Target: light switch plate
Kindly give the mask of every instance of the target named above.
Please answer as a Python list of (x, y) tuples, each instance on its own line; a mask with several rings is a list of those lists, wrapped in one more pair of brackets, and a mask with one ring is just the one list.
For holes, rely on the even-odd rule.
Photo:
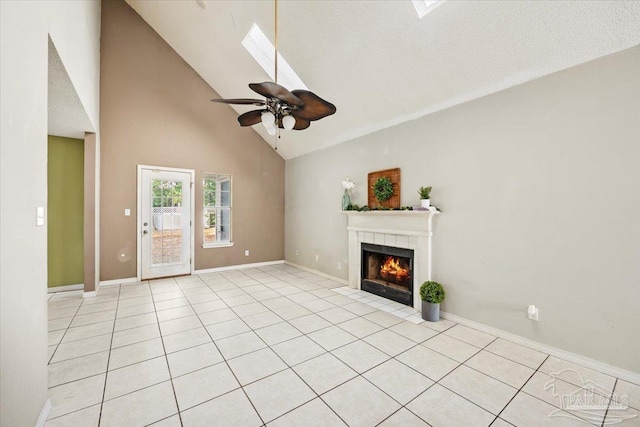
[(129, 209), (125, 209), (124, 211), (124, 215), (126, 216), (130, 216), (131, 214), (131, 210)]
[(36, 207), (36, 226), (44, 226), (45, 221), (44, 216), (44, 207)]

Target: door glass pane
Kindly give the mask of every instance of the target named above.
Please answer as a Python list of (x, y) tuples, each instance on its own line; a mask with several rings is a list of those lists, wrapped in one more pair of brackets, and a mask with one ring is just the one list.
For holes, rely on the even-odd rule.
[(182, 262), (182, 182), (166, 180), (152, 180), (152, 206), (153, 217), (151, 259), (152, 265), (164, 265)]

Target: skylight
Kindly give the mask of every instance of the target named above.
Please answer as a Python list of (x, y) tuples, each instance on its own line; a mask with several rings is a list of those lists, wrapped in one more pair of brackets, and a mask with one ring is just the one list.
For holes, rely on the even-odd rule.
[(435, 9), (444, 3), (445, 0), (412, 0), (415, 9), (420, 19), (422, 18)]
[[(242, 42), (242, 44), (258, 63), (267, 73), (273, 79), (275, 79), (274, 72), (275, 63), (274, 46), (255, 23)], [(288, 89), (308, 89), (284, 58), (278, 52), (278, 83)]]

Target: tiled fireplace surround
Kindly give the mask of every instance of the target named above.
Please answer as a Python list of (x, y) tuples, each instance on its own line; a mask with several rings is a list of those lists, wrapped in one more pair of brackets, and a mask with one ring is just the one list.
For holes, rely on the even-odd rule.
[(362, 265), (361, 254), (361, 243), (367, 243), (415, 250), (414, 251), (413, 307), (420, 312), (421, 306), (419, 287), (424, 281), (431, 280), (432, 272), (431, 263), (433, 227), (433, 217), (439, 213), (435, 208), (431, 207), (428, 211), (380, 211), (368, 212), (344, 211), (348, 219), (348, 261), (349, 269), (348, 282), (350, 287), (360, 289)]

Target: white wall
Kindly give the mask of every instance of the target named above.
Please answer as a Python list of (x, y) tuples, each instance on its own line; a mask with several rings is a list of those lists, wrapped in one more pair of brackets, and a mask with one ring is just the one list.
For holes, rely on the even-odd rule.
[(5, 426), (34, 426), (47, 397), (47, 320), (46, 297), (47, 271), (47, 228), (35, 226), (35, 206), (47, 206), (47, 92), (48, 38), (50, 34), (85, 109), (96, 131), (99, 123), (99, 59), (100, 5), (99, 1), (0, 1), (0, 76), (1, 82), (0, 187), (0, 258), (1, 262), (0, 287), (0, 425)]
[[(285, 259), (346, 279), (347, 269), (337, 270), (337, 263), (347, 264), (346, 218), (339, 213), (342, 191), (340, 182), (348, 175), (358, 185), (352, 202), (366, 205), (366, 180), (368, 172), (395, 167), (402, 168), (402, 205), (419, 205), (417, 188), (422, 185), (433, 185), (432, 202), (444, 211), (435, 220), (433, 277), (444, 284), (448, 293), (443, 310), (472, 320), (633, 371), (640, 372), (640, 138), (640, 47), (554, 74), (502, 92), (351, 141), (341, 145), (287, 161)], [(540, 306), (540, 322), (527, 321), (525, 311), (528, 303)]]

